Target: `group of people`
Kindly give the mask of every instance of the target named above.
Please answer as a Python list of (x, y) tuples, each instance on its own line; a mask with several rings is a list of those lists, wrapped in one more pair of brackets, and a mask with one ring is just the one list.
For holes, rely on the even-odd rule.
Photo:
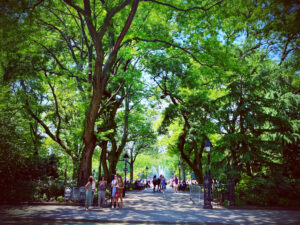
[(122, 208), (123, 206), (123, 198), (124, 184), (121, 176), (117, 175), (114, 175), (114, 179), (111, 184), (112, 188), (112, 208), (117, 207), (115, 208), (119, 208), (119, 200), (120, 198), (121, 206)]
[(164, 195), (165, 193), (165, 192), (167, 184), (167, 180), (164, 176), (164, 175), (161, 174), (157, 179), (156, 175), (153, 176), (153, 181), (152, 179), (153, 185), (153, 191), (154, 193), (157, 185), (157, 191), (160, 192), (161, 192), (162, 189)]
[(179, 180), (176, 175), (175, 173), (173, 179), (170, 180), (169, 183), (168, 183), (166, 178), (162, 175), (161, 175), (157, 178), (155, 174), (152, 181), (153, 183), (153, 192), (155, 192), (157, 185), (157, 191), (159, 192), (163, 191), (163, 194), (165, 194), (165, 192), (167, 184), (171, 184), (169, 185), (174, 188), (174, 192), (176, 193), (181, 190), (185, 190), (185, 189), (187, 185), (185, 181), (182, 181), (179, 185)]
[[(105, 204), (106, 200), (106, 190), (108, 185), (106, 180), (104, 176), (102, 176), (97, 184), (96, 184), (95, 180), (93, 176), (90, 176), (86, 185), (85, 184), (86, 193), (85, 206), (85, 210), (90, 210), (89, 207), (93, 206), (93, 201), (96, 189), (96, 185), (97, 186), (98, 192), (98, 208), (99, 208)], [(119, 200), (120, 198), (121, 207), (123, 207), (123, 196), (124, 184), (121, 176), (117, 175), (114, 175), (114, 178), (111, 183), (112, 193), (112, 208), (116, 205), (117, 209), (119, 206)]]
[[(106, 190), (108, 185), (106, 180), (104, 176), (101, 177), (97, 184), (96, 183), (94, 177), (90, 176), (86, 185), (85, 184), (86, 191), (85, 210), (89, 210), (89, 207), (92, 206), (95, 193), (97, 187), (98, 191), (98, 209), (105, 204), (106, 200)], [(111, 183), (112, 192), (112, 208), (117, 207), (115, 208), (124, 207), (123, 200), (123, 193), (125, 184), (124, 183), (121, 176), (117, 175), (114, 175), (114, 178)], [(154, 193), (157, 185), (157, 191), (165, 193), (168, 182), (164, 175), (161, 174), (158, 178), (154, 174), (153, 181), (153, 191)], [(174, 189), (174, 192), (177, 193), (180, 189), (179, 180), (175, 174), (174, 175), (173, 179), (169, 181), (169, 182)], [(120, 204), (119, 202), (120, 199)]]

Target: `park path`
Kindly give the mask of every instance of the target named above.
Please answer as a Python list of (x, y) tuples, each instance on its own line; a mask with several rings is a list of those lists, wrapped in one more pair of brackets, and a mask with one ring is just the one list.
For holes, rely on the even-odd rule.
[(209, 210), (203, 209), (201, 205), (195, 206), (189, 199), (189, 193), (173, 193), (170, 189), (166, 193), (164, 197), (162, 193), (153, 193), (151, 189), (143, 191), (135, 191), (127, 192), (124, 201), (126, 207), (119, 209), (104, 208), (99, 210), (97, 209), (90, 211), (84, 211), (84, 208), (79, 206), (51, 205), (38, 205), (30, 206), (26, 205), (20, 206), (0, 206), (0, 224), (14, 224), (8, 221), (19, 221), (15, 224), (22, 224), (22, 221), (28, 221), (23, 224), (42, 224), (50, 221), (60, 224), (75, 224), (81, 222), (85, 224), (108, 223), (118, 223), (137, 224), (145, 223), (152, 224), (173, 224), (177, 223), (192, 224), (196, 223), (203, 224), (300, 224), (300, 211), (284, 210), (238, 210), (220, 209)]

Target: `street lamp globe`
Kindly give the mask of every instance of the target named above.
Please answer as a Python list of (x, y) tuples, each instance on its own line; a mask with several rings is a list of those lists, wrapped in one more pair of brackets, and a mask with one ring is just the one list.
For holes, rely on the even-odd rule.
[(205, 151), (209, 153), (211, 150), (212, 145), (210, 141), (208, 140), (206, 140), (205, 143)]
[(146, 179), (148, 179), (148, 169), (149, 169), (147, 165), (145, 169), (146, 169)]

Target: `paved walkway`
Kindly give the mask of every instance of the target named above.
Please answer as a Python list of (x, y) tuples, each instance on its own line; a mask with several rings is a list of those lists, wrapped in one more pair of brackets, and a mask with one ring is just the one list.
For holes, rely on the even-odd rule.
[(300, 224), (300, 211), (284, 210), (234, 210), (222, 209), (206, 210), (199, 206), (195, 206), (189, 199), (189, 193), (173, 193), (170, 189), (163, 197), (163, 193), (153, 193), (150, 189), (137, 192), (135, 191), (126, 193), (126, 198), (124, 199), (125, 207), (120, 209), (114, 209), (108, 208), (100, 209), (95, 209), (91, 211), (85, 211), (83, 207), (77, 206), (66, 206), (62, 205), (58, 206), (51, 205), (17, 206), (0, 206), (0, 224), (85, 224), (112, 223), (139, 224), (143, 223), (152, 224), (173, 224), (177, 223), (186, 224)]

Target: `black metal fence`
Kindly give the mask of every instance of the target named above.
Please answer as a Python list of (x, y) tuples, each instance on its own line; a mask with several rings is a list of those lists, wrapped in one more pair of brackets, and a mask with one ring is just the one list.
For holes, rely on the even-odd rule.
[(213, 203), (213, 205), (220, 206), (234, 206), (235, 204), (235, 184), (233, 179), (231, 179), (226, 183), (216, 183), (212, 182), (211, 187), (211, 200)]
[(205, 177), (203, 185), (191, 185), (189, 186), (190, 194), (190, 200), (195, 204), (199, 206), (203, 206), (203, 208), (208, 209), (217, 208), (223, 206), (227, 207), (230, 206), (234, 206), (235, 204), (235, 184), (233, 179), (231, 179), (226, 183), (221, 183), (214, 181), (210, 180), (209, 177)]

